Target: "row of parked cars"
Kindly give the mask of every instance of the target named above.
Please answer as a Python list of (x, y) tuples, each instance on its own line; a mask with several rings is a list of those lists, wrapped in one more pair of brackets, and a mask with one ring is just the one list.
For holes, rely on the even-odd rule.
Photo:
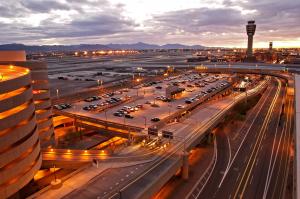
[(229, 83), (225, 81), (223, 82), (222, 82), (218, 84), (214, 87), (209, 88), (205, 91), (202, 91), (193, 97), (186, 100), (185, 101), (186, 104), (190, 104), (195, 101), (199, 100), (201, 96), (202, 97), (205, 96), (222, 87), (229, 84)]
[(160, 96), (158, 96), (154, 99), (160, 100), (164, 102), (171, 102), (171, 99), (166, 97), (162, 95)]
[(116, 91), (112, 92), (106, 93), (100, 96), (92, 96), (85, 99), (84, 101), (89, 102), (95, 101), (99, 100), (103, 98), (109, 98), (115, 95), (118, 95), (124, 93), (122, 92), (127, 92), (130, 90), (126, 89), (124, 89)]
[(114, 104), (118, 102), (122, 101), (122, 99), (118, 97), (113, 97), (109, 99), (108, 99), (103, 102), (96, 104), (91, 104), (83, 107), (83, 110), (88, 110), (86, 111), (96, 109), (99, 107), (103, 107), (106, 106), (110, 104)]
[(188, 84), (185, 86), (190, 87), (194, 87), (193, 83), (191, 83), (197, 80), (201, 79), (207, 76), (207, 75), (198, 74), (194, 74), (194, 75), (183, 76), (183, 78), (178, 80), (174, 80), (167, 84), (170, 85), (179, 86), (181, 84)]
[(89, 102), (100, 100), (102, 98), (99, 96), (91, 96), (93, 97), (89, 97), (84, 100), (84, 101)]
[(125, 106), (114, 113), (113, 115), (119, 117), (125, 117), (130, 119), (135, 118), (131, 115), (129, 114), (132, 112), (134, 112), (139, 110), (144, 107), (143, 106), (142, 104), (141, 104), (139, 104), (135, 106)]
[(70, 108), (73, 106), (70, 104), (61, 104), (57, 105), (54, 105), (54, 108), (58, 110), (61, 110)]
[(143, 87), (147, 87), (161, 83), (163, 82), (161, 81), (155, 81), (151, 82), (145, 83), (144, 82)]

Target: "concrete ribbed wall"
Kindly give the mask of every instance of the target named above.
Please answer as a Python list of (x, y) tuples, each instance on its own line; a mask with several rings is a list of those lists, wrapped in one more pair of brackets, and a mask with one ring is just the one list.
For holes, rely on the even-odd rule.
[(6, 75), (5, 71), (14, 70), (17, 75), (12, 79), (0, 81), (0, 198), (6, 198), (14, 194), (31, 181), (41, 165), (42, 159), (40, 152), (40, 144), (38, 131), (35, 114), (35, 107), (33, 99), (30, 73), (24, 68), (14, 66), (12, 69), (8, 66), (0, 65), (0, 73), (5, 76)]
[(54, 130), (52, 118), (52, 110), (51, 103), (49, 86), (48, 81), (48, 71), (46, 62), (36, 61), (14, 61), (10, 62), (0, 62), (0, 64), (2, 63), (25, 67), (30, 69), (31, 73), (33, 96), (36, 112), (36, 117), (38, 129), (41, 145), (42, 148), (47, 147), (54, 144)]

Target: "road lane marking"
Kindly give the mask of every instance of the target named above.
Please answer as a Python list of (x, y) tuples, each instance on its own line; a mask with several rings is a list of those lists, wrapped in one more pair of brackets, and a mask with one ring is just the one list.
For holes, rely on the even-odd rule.
[[(263, 102), (261, 103), (258, 109), (260, 109), (256, 112), (255, 117), (252, 121), (246, 132), (245, 136), (244, 136), (240, 145), (239, 146), (237, 151), (236, 151), (234, 156), (229, 166), (229, 169), (225, 171), (225, 173), (222, 178), (218, 186), (218, 188), (220, 188), (224, 180), (227, 175), (228, 172), (236, 158), (244, 142), (250, 131), (250, 130), (252, 127), (254, 123), (262, 109), (271, 93), (272, 89), (269, 89), (269, 91)], [(255, 134), (255, 136), (256, 138), (258, 134)]]
[[(256, 140), (255, 144), (254, 149), (252, 152), (250, 158), (248, 162), (245, 170), (244, 170), (242, 178), (237, 188), (235, 193), (234, 198), (238, 195), (239, 190), (241, 188), (242, 185), (242, 193), (240, 194), (239, 194), (242, 198), (248, 182), (248, 181), (254, 165), (256, 157), (257, 157), (259, 151), (259, 147), (256, 147), (257, 146), (261, 146), (262, 141), (267, 129), (267, 125), (268, 125), (273, 111), (280, 93), (281, 87), (281, 83), (277, 78), (277, 82), (279, 82), (279, 87), (278, 85), (277, 91), (268, 110), (266, 117), (264, 119), (262, 127), (260, 130), (259, 134), (259, 138)], [(246, 177), (245, 181), (246, 182), (242, 184), (244, 177)], [(250, 164), (251, 160), (252, 160), (252, 164)], [(255, 148), (256, 148), (258, 149), (256, 151)], [(252, 157), (254, 157), (253, 161), (252, 158)], [(259, 144), (259, 145), (256, 144), (260, 143)], [(248, 170), (249, 168), (249, 172)]]
[[(289, 122), (292, 118), (291, 119), (292, 115), (287, 113), (288, 114), (286, 120), (284, 127), (282, 131), (283, 133), (281, 134), (277, 150), (276, 151), (274, 162), (271, 169), (270, 176), (267, 183), (265, 187), (264, 194), (264, 198), (266, 198), (268, 191), (269, 186), (271, 181), (271, 179), (275, 166), (275, 164), (277, 159), (278, 153), (278, 149), (279, 151), (282, 135), (284, 140), (285, 138), (286, 140), (286, 135), (287, 133), (289, 137), (291, 124), (291, 122)], [(276, 175), (275, 185), (275, 189), (276, 189), (278, 178), (279, 175)], [(289, 99), (288, 106), (288, 110), (291, 109), (290, 102), (290, 100)], [(280, 166), (278, 167), (281, 167), (281, 164), (283, 155), (281, 156), (280, 157)], [(275, 191), (272, 193), (272, 197), (274, 195)], [(284, 145), (284, 141), (283, 139), (283, 143)], [(283, 135), (284, 133), (284, 137)], [(288, 126), (289, 124), (289, 127)], [(288, 130), (289, 129), (289, 132)], [(283, 147), (284, 149), (284, 146)]]
[[(239, 171), (238, 176), (236, 179), (236, 183), (237, 182), (239, 178), (241, 173)], [(230, 197), (229, 196), (229, 198), (230, 198)]]
[(253, 176), (252, 174), (250, 181), (250, 186), (252, 184)]

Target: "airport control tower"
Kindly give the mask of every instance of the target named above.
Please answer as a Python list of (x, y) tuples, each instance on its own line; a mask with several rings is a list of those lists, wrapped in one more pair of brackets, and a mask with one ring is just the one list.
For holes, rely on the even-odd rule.
[(255, 21), (253, 20), (250, 21), (249, 20), (247, 26), (246, 24), (246, 29), (248, 37), (248, 43), (247, 54), (247, 58), (249, 59), (253, 58), (253, 37), (255, 33), (256, 27)]

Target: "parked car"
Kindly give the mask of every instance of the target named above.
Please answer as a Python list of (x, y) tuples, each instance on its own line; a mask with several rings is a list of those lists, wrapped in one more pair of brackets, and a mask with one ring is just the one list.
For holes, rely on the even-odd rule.
[(178, 104), (177, 109), (183, 109), (185, 107), (183, 105), (179, 105)]
[(123, 117), (121, 116), (125, 115), (119, 112), (116, 112), (112, 115), (119, 117)]
[(191, 104), (192, 102), (192, 100), (188, 99), (189, 100), (185, 100), (186, 105), (187, 104)]
[(88, 106), (86, 106), (82, 108), (84, 109), (82, 110), (86, 110), (87, 111), (92, 109)]
[(125, 114), (125, 118), (133, 119), (134, 117), (133, 116), (129, 114)]
[(156, 122), (160, 121), (160, 119), (156, 117), (151, 119), (152, 122)]
[(63, 108), (59, 105), (54, 105), (54, 108), (58, 110), (62, 110)]

